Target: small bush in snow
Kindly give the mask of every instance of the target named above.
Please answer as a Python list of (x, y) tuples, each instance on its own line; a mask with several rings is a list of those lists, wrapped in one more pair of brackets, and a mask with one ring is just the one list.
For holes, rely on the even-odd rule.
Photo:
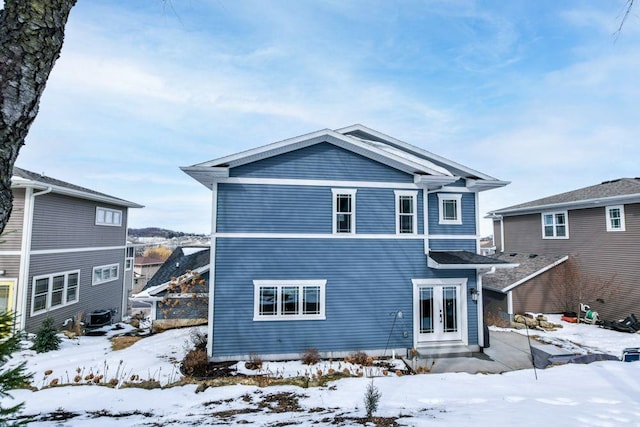
[(199, 328), (195, 328), (190, 331), (190, 338), (193, 345), (197, 350), (206, 350), (208, 337), (206, 332), (202, 332)]
[(54, 350), (58, 350), (61, 340), (57, 335), (57, 331), (55, 327), (53, 318), (47, 317), (43, 322), (34, 339), (32, 349), (39, 353), (48, 352)]
[(378, 408), (379, 403), (381, 396), (381, 394), (377, 387), (375, 387), (372, 379), (366, 390), (364, 399), (366, 414), (368, 418), (371, 418)]
[(182, 365), (182, 369), (184, 373), (189, 376), (198, 377), (203, 377), (207, 375), (209, 360), (206, 351), (200, 349), (196, 349), (188, 352), (183, 360)]

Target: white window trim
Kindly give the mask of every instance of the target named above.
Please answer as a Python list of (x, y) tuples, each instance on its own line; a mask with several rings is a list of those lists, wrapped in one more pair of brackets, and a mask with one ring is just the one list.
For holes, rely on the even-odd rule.
[[(80, 280), (80, 270), (71, 270), (69, 271), (52, 273), (50, 274), (35, 276), (32, 278), (31, 301), (31, 316), (32, 316), (48, 312), (67, 306), (75, 304), (79, 302)], [(34, 311), (34, 305), (36, 296), (35, 291), (36, 281), (45, 278), (49, 280), (46, 302), (46, 308), (41, 310)], [(64, 276), (63, 298), (62, 303), (53, 307), (51, 305), (53, 290), (53, 278), (58, 276)], [(78, 278), (78, 283), (77, 283), (75, 300), (67, 301), (68, 281), (70, 275), (77, 274)]]
[[(100, 285), (106, 283), (118, 280), (120, 276), (120, 266), (117, 262), (113, 264), (103, 265), (94, 267), (92, 271), (92, 286)], [(96, 270), (102, 269), (100, 270), (110, 269), (115, 266), (117, 269), (117, 273), (116, 277), (110, 277), (109, 279), (96, 281), (95, 278), (95, 274)]]
[[(418, 191), (398, 190), (394, 190), (395, 196), (396, 227), (396, 234), (399, 235), (412, 235), (410, 234), (416, 235), (418, 226), (417, 219), (417, 205)], [(411, 233), (400, 233), (400, 196), (408, 196), (412, 197), (412, 213), (413, 221), (412, 219), (413, 228)], [(408, 216), (407, 214), (403, 214), (404, 216)]]
[[(121, 210), (114, 209), (98, 206), (96, 208), (95, 224), (101, 226), (109, 226), (118, 227), (122, 225), (123, 215), (123, 211)], [(113, 222), (99, 221), (99, 212), (103, 211), (104, 213), (111, 212), (113, 216), (116, 212), (119, 216), (119, 222)]]
[[(568, 211), (549, 211), (541, 213), (541, 230), (543, 239), (569, 239), (569, 228)], [(557, 232), (556, 215), (559, 214), (564, 214), (565, 220), (565, 236), (557, 236)], [(553, 219), (553, 236), (545, 236), (545, 226), (544, 217), (547, 215), (552, 215)]]
[[(461, 204), (462, 194), (453, 194), (437, 193), (438, 198), (439, 220), (439, 224), (444, 225), (462, 225), (462, 213)], [(448, 200), (456, 200), (456, 210), (457, 220), (452, 220), (444, 219), (444, 214), (443, 203)]]
[[(325, 320), (325, 297), (326, 293), (325, 290), (327, 280), (254, 280), (254, 310), (253, 321), (278, 321), (301, 320)], [(283, 287), (292, 287), (297, 285), (300, 290), (298, 295), (303, 296), (303, 288), (313, 286), (320, 288), (320, 314), (305, 315), (303, 314), (295, 315), (282, 315), (280, 312), (281, 294), (280, 289)], [(277, 287), (277, 315), (259, 315), (260, 305), (260, 287)], [(302, 303), (300, 305), (302, 311)]]
[[(624, 205), (614, 205), (605, 207), (606, 219), (606, 226), (607, 232), (618, 232), (626, 230)], [(620, 227), (616, 228), (612, 227), (611, 221), (610, 210), (619, 208), (620, 212)]]
[(134, 260), (133, 258), (126, 258), (125, 261), (125, 271), (129, 271), (132, 269)]
[[(356, 189), (336, 188), (332, 188), (332, 233), (334, 234), (345, 235), (356, 234)], [(342, 232), (340, 233), (337, 232), (337, 195), (351, 195), (351, 229), (349, 233)]]

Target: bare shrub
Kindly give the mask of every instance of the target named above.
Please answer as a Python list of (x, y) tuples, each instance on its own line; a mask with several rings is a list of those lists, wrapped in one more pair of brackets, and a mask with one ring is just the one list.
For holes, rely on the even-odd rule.
[(314, 365), (318, 363), (321, 359), (320, 355), (317, 349), (315, 348), (310, 348), (306, 349), (302, 356), (302, 360), (303, 364), (310, 365)]
[(615, 276), (604, 278), (587, 272), (579, 266), (579, 259), (575, 258), (567, 261), (562, 265), (552, 270), (550, 278), (550, 286), (555, 309), (564, 312), (580, 312), (580, 303), (595, 305), (596, 303), (603, 304), (607, 301), (609, 301), (619, 294), (619, 287), (616, 283)]
[(206, 332), (202, 332), (199, 328), (195, 328), (190, 331), (190, 339), (195, 349), (202, 350), (206, 350), (208, 337)]
[(245, 367), (248, 369), (253, 370), (258, 370), (262, 369), (263, 361), (259, 355), (255, 353), (251, 353), (249, 361), (245, 363)]
[(359, 351), (351, 354), (347, 359), (347, 361), (351, 363), (356, 364), (363, 366), (371, 366), (373, 363), (373, 358), (368, 356), (367, 354), (361, 351)]
[(183, 360), (182, 365), (182, 369), (184, 373), (189, 376), (199, 377), (203, 377), (207, 375), (209, 360), (207, 354), (205, 350), (195, 349), (188, 352)]

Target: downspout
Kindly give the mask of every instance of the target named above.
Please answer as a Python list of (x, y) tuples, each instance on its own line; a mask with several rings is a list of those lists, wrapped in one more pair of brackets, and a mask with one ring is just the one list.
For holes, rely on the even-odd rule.
[(488, 271), (478, 271), (477, 276), (477, 290), (478, 294), (477, 307), (478, 329), (478, 343), (481, 348), (484, 348), (484, 324), (483, 301), (482, 280), (483, 276), (495, 273), (496, 269), (495, 267), (491, 267)]
[(501, 246), (501, 252), (506, 252), (505, 248), (505, 244), (504, 227), (503, 216), (501, 215), (499, 216), (500, 226)]
[(25, 201), (23, 223), (23, 232), (21, 246), (20, 264), (18, 278), (18, 289), (16, 289), (16, 303), (18, 324), (20, 330), (24, 330), (26, 326), (27, 310), (27, 297), (30, 284), (28, 280), (30, 265), (32, 232), (35, 197), (47, 194), (52, 192), (53, 188), (49, 186), (45, 190), (35, 193), (32, 187), (25, 188)]
[(215, 279), (216, 257), (216, 243), (217, 221), (217, 206), (218, 182), (214, 181), (212, 185), (212, 212), (210, 262), (209, 279), (208, 323), (209, 335), (207, 341), (207, 352), (209, 358), (213, 358), (214, 326), (214, 313), (215, 291)]

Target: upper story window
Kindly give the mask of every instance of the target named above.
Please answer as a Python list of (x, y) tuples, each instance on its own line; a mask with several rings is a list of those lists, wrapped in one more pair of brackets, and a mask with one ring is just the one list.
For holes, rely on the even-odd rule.
[(396, 208), (396, 234), (417, 234), (417, 191), (405, 191), (395, 190)]
[(625, 231), (625, 224), (624, 205), (617, 205), (615, 206), (606, 206), (606, 219), (607, 231)]
[(439, 209), (439, 224), (448, 224), (457, 225), (462, 224), (461, 207), (462, 194), (454, 194), (438, 193)]
[(543, 213), (542, 216), (543, 238), (548, 239), (555, 239), (553, 238), (564, 239), (569, 238), (567, 211), (561, 212), (551, 212)]
[(117, 226), (122, 226), (122, 211), (108, 208), (100, 207), (96, 207), (96, 225)]
[(131, 269), (133, 265), (135, 251), (133, 250), (136, 249), (132, 246), (128, 246), (126, 249), (125, 266), (125, 270), (131, 270)]
[(325, 290), (326, 280), (254, 280), (254, 320), (325, 320)]
[(98, 266), (93, 268), (92, 281), (92, 285), (96, 285), (116, 280), (119, 278), (119, 264), (111, 264), (109, 265)]
[(33, 277), (31, 314), (33, 315), (78, 302), (79, 270), (74, 271), (58, 273), (42, 276)]
[(333, 199), (333, 234), (340, 233), (355, 234), (356, 190), (354, 189), (332, 189)]

